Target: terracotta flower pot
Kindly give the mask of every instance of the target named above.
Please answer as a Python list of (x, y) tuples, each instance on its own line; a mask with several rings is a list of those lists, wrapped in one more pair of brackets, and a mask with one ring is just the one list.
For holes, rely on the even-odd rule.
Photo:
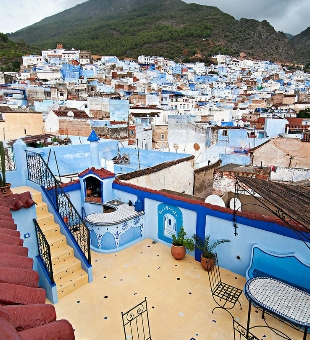
[(10, 188), (11, 187), (11, 183), (6, 183), (4, 186), (0, 187), (0, 192), (4, 195), (2, 196), (7, 196), (12, 194), (12, 192)]
[(184, 246), (178, 246), (172, 245), (171, 249), (171, 253), (172, 255), (176, 260), (180, 260), (184, 258), (186, 254), (186, 250)]
[(213, 268), (214, 264), (214, 259), (212, 258), (206, 258), (201, 255), (201, 266), (205, 269), (203, 270), (209, 271)]

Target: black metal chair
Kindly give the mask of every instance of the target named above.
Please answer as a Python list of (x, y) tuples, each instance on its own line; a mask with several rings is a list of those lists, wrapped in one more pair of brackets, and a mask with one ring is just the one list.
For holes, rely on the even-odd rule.
[(218, 259), (217, 254), (215, 254), (214, 263), (212, 267), (208, 272), (209, 280), (210, 284), (211, 292), (213, 299), (218, 306), (213, 308), (212, 313), (217, 308), (221, 308), (227, 310), (231, 314), (229, 310), (233, 308), (238, 301), (241, 310), (242, 308), (241, 304), (239, 298), (242, 293), (242, 290), (226, 283), (222, 282), (221, 278), (220, 271), (218, 264)]
[(122, 312), (122, 317), (123, 325), (125, 340), (129, 339), (134, 340), (152, 340), (150, 332), (150, 328), (148, 314), (146, 297), (142, 302), (137, 305), (126, 312)]
[(234, 336), (234, 340), (237, 340), (239, 333), (239, 340), (243, 340), (241, 339), (244, 338), (248, 340), (259, 340), (259, 338), (254, 335), (250, 332), (249, 331), (247, 335), (247, 331), (245, 327), (243, 326), (233, 318), (233, 324)]

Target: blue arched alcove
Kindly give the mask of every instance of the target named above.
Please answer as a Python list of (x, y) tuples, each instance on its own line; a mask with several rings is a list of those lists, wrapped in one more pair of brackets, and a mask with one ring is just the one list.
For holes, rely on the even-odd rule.
[(162, 203), (158, 205), (158, 238), (163, 241), (168, 243), (172, 243), (172, 234), (177, 234), (183, 225), (183, 215), (181, 211), (178, 207), (173, 206)]
[(96, 234), (92, 229), (90, 232), (90, 241), (92, 246), (96, 248), (98, 248), (98, 239)]
[(115, 249), (116, 248), (115, 237), (109, 232), (107, 232), (102, 236), (101, 241), (101, 245), (100, 249), (105, 250)]

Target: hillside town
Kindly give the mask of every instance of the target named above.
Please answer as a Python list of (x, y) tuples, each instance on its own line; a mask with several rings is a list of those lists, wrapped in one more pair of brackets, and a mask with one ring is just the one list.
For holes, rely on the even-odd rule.
[[(291, 71), (280, 65), (265, 61), (248, 60), (244, 54), (238, 59), (223, 55), (214, 56), (209, 67), (202, 63), (179, 64), (161, 57), (140, 56), (137, 60), (120, 60), (115, 56), (96, 56), (87, 51), (67, 49), (59, 43), (56, 48), (42, 51), (41, 55), (24, 55), (20, 73), (1, 73), (0, 108), (0, 139), (8, 141), (32, 135), (51, 134), (49, 140), (37, 139), (37, 146), (43, 146), (53, 139), (55, 143), (67, 143), (71, 136), (87, 137), (93, 129), (100, 138), (118, 140), (124, 145), (144, 150), (157, 150), (190, 154), (194, 155), (195, 170), (221, 161), (221, 165), (233, 164), (242, 165), (259, 165), (289, 168), (300, 175), (280, 174), (286, 181), (308, 179), (305, 169), (310, 168), (308, 142), (310, 130), (310, 118), (296, 118), (300, 111), (310, 108), (310, 75), (301, 71)], [(270, 155), (270, 148), (277, 151)]]
[[(213, 55), (210, 65), (195, 62), (182, 64), (160, 57), (142, 55), (136, 60), (122, 60), (115, 56), (97, 56), (88, 51), (68, 49), (59, 44), (54, 49), (44, 50), (41, 55), (24, 55), (20, 71), (0, 73), (0, 330), (8, 339), (27, 340), (82, 340), (151, 338), (150, 329), (155, 339), (237, 339), (278, 339), (279, 335), (288, 339), (306, 338), (310, 328), (309, 261), (310, 237), (309, 229), (310, 137), (310, 74), (268, 61), (252, 60), (242, 53), (239, 59), (224, 55)], [(173, 255), (174, 247), (182, 247), (182, 256)], [(251, 283), (263, 285), (252, 290)], [(209, 268), (203, 264), (203, 259), (211, 263)], [(268, 325), (260, 326), (266, 317)], [(266, 294), (269, 305), (263, 303)]]

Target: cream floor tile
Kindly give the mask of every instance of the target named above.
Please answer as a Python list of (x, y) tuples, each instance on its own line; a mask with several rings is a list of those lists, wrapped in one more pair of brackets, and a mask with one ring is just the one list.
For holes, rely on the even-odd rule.
[[(92, 252), (93, 282), (82, 287), (62, 299), (55, 305), (58, 319), (66, 318), (71, 322), (75, 330), (76, 340), (124, 340), (121, 313), (127, 311), (147, 297), (151, 334), (153, 340), (188, 340), (192, 338), (198, 340), (206, 340), (233, 339), (233, 332), (232, 319), (226, 311), (217, 309), (211, 314), (212, 308), (216, 306), (212, 298), (209, 285), (208, 275), (194, 258), (188, 255), (181, 261), (175, 260), (171, 255), (169, 247), (159, 243), (153, 244), (151, 239), (147, 239), (118, 253), (102, 254)], [(245, 283), (245, 278), (221, 268), (222, 280), (242, 289)], [(246, 325), (248, 301), (243, 294), (241, 297), (242, 311), (237, 304), (232, 311), (233, 315), (242, 325)], [(255, 334), (266, 340), (275, 340), (280, 338), (270, 331), (265, 328), (255, 330)], [(302, 333), (285, 326), (285, 331), (294, 339), (302, 339)], [(253, 307), (251, 324), (262, 324), (260, 312), (256, 313)], [(279, 329), (284, 329), (281, 323), (271, 320)]]

